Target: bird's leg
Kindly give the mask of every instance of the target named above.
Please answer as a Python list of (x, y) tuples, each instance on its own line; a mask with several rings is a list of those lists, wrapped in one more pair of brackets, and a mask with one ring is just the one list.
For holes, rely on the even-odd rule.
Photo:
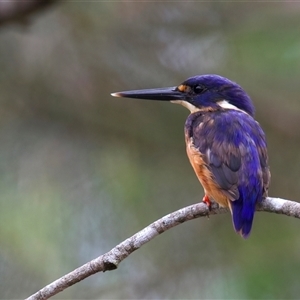
[(202, 202), (204, 202), (208, 207), (210, 212), (211, 210), (211, 202), (208, 196), (205, 194), (202, 200)]

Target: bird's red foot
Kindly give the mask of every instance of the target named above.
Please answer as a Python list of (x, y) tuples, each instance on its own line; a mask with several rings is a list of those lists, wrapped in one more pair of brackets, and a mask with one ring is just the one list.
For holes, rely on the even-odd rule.
[(208, 207), (210, 211), (211, 209), (211, 202), (208, 196), (206, 195), (205, 195), (202, 200)]

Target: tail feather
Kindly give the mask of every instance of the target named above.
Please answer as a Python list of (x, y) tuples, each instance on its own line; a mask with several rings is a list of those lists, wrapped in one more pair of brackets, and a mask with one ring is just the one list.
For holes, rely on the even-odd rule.
[(232, 202), (231, 203), (231, 209), (233, 225), (236, 232), (237, 232), (244, 238), (248, 238), (250, 234), (252, 226), (254, 216), (255, 208), (255, 202), (250, 201), (246, 203), (241, 199), (239, 199)]

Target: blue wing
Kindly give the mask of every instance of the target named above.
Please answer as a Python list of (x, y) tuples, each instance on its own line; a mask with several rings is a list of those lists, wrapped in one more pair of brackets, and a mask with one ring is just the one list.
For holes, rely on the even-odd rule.
[(186, 125), (186, 134), (192, 138), (193, 146), (203, 155), (203, 159), (207, 167), (213, 175), (213, 179), (219, 187), (223, 194), (230, 200), (233, 222), (236, 231), (241, 233), (244, 238), (248, 236), (251, 230), (255, 209), (256, 203), (266, 197), (270, 179), (270, 174), (268, 164), (267, 147), (264, 133), (258, 123), (250, 116), (240, 111), (234, 110), (222, 110), (211, 112), (198, 112), (191, 115), (188, 119)]

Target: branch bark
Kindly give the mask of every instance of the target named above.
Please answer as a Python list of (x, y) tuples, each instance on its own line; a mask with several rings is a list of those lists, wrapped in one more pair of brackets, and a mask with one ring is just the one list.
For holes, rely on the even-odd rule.
[(0, 1), (0, 26), (4, 24), (13, 22), (18, 23), (24, 24), (32, 14), (42, 10), (58, 0), (33, 0), (27, 1), (23, 0), (17, 1), (7, 0), (5, 1)]
[[(133, 252), (162, 233), (173, 227), (190, 220), (205, 216), (227, 213), (228, 209), (219, 207), (217, 203), (212, 203), (212, 208), (210, 212), (205, 203), (197, 203), (180, 209), (161, 218), (125, 240), (113, 248), (108, 252), (89, 262), (49, 284), (25, 300), (38, 300), (47, 299), (55, 295), (78, 282), (96, 273), (101, 272), (109, 271), (117, 269), (118, 265)], [(257, 206), (257, 211), (262, 211), (280, 214), (293, 217), (300, 218), (300, 203), (284, 199), (268, 197)]]

